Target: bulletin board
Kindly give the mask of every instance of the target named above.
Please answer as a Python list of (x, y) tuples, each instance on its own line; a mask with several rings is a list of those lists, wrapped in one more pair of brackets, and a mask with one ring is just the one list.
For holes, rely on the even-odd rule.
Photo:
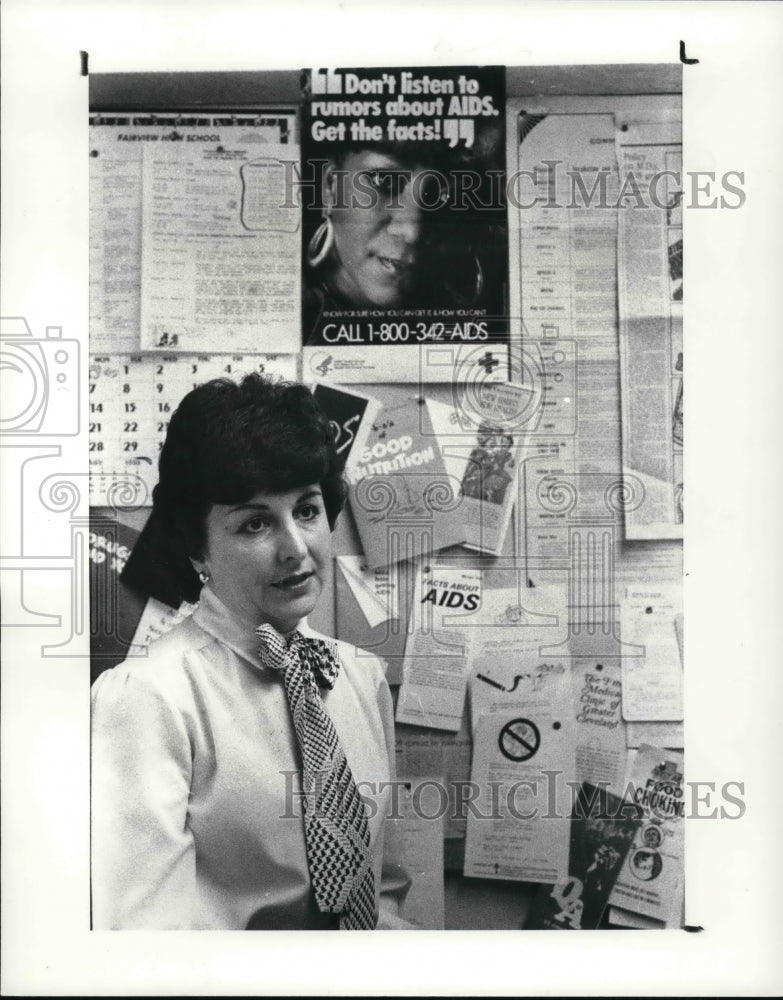
[[(205, 380), (253, 371), (318, 386), (348, 449), (349, 504), (335, 531), (332, 583), (310, 624), (382, 658), (395, 701), (398, 775), (406, 779), (405, 844), (415, 878), (405, 916), (420, 928), (679, 927), (683, 920), (682, 765), (683, 310), (680, 66), (390, 68), (367, 71), (90, 76), (90, 469), (94, 676), (142, 648), (191, 610), (130, 594), (119, 576), (150, 510), (157, 460), (171, 412), (185, 393)], [(307, 168), (348, 136), (380, 147), (405, 124), (404, 141), (420, 144), (437, 131), (454, 163), (479, 163), (483, 183), (458, 227), (453, 199), (440, 220), (456, 251), (431, 291), (375, 310), (322, 295), (313, 314), (308, 252), (323, 216), (297, 199)], [(659, 811), (642, 801), (625, 823), (580, 824), (573, 814), (579, 797), (599, 791), (608, 806), (622, 801), (629, 780), (661, 788)], [(430, 478), (452, 484), (427, 530), (403, 530), (393, 514), (415, 494), (414, 455)], [(98, 607), (109, 590), (135, 609), (109, 641), (97, 631)], [(375, 477), (395, 477), (396, 501), (380, 519), (363, 500)], [(554, 817), (526, 819), (525, 781), (547, 788)], [(434, 786), (447, 790), (442, 824), (422, 821), (420, 806)], [(518, 798), (492, 801), (491, 790), (518, 782)], [(386, 265), (400, 288), (410, 267), (394, 260)]]

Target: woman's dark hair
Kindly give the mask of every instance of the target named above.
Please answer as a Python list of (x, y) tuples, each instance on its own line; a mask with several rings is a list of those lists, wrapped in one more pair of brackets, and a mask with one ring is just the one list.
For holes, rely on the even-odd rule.
[(125, 582), (172, 605), (197, 598), (200, 587), (189, 560), (203, 556), (207, 516), (213, 504), (244, 503), (260, 492), (282, 493), (317, 482), (321, 487), (328, 522), (332, 529), (345, 502), (346, 489), (330, 423), (307, 388), (301, 385), (272, 382), (258, 374), (249, 374), (239, 384), (225, 378), (207, 382), (186, 395), (171, 418), (159, 462), (159, 481), (153, 492), (153, 514), (126, 567)]

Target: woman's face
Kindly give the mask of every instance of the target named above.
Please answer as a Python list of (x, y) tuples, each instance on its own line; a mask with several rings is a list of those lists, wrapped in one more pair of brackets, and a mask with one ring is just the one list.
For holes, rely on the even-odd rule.
[(654, 863), (654, 859), (653, 855), (643, 855), (636, 858), (634, 862), (635, 870), (638, 877), (643, 880), (649, 880), (652, 878)]
[[(333, 279), (338, 291), (357, 307), (395, 308), (403, 305), (414, 282), (421, 246), (422, 203), (429, 205), (420, 192), (426, 171), (419, 169), (407, 170), (399, 160), (387, 154), (369, 150), (348, 154), (339, 173), (332, 167), (327, 173), (326, 203), (331, 209), (330, 215), (333, 226), (337, 267)], [(404, 171), (394, 177), (393, 171)]]
[(313, 610), (322, 590), (331, 552), (331, 535), (320, 487), (316, 484), (279, 494), (259, 493), (246, 503), (227, 505), (213, 504), (206, 520), (206, 546), (203, 559), (193, 561), (198, 571), (206, 569), (211, 576), (208, 584), (230, 611), (251, 630), (263, 623), (269, 623), (282, 633), (289, 632)]

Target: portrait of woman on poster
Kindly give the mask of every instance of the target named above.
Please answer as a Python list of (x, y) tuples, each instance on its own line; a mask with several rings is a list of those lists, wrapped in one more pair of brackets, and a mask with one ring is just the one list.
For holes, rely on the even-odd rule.
[(390, 693), (378, 659), (316, 634), (307, 624), (330, 572), (331, 533), (346, 496), (328, 422), (306, 388), (249, 375), (239, 384), (221, 378), (196, 388), (183, 399), (168, 426), (144, 551), (154, 556), (153, 577), (164, 568), (187, 600), (200, 589), (194, 614), (153, 643), (145, 656), (132, 657), (97, 677), (92, 690), (91, 856), (94, 929), (362, 929), (406, 927), (398, 912), (410, 882), (403, 868), (395, 823), (389, 818), (395, 747)]
[[(320, 205), (304, 212), (304, 333), (314, 330), (324, 311), (379, 310), (398, 313), (416, 309), (490, 308), (502, 301), (502, 284), (505, 279), (503, 217), (502, 185), (488, 183), (484, 158), (467, 152), (449, 153), (430, 143), (343, 144), (339, 148), (324, 148), (320, 176)], [(481, 194), (464, 194), (470, 184)], [(482, 198), (488, 207), (483, 211), (478, 203)], [(473, 174), (468, 182), (457, 177)]]
[(656, 879), (659, 875), (663, 866), (663, 861), (658, 851), (642, 849), (636, 851), (632, 857), (631, 870), (638, 880), (645, 881), (650, 881)]

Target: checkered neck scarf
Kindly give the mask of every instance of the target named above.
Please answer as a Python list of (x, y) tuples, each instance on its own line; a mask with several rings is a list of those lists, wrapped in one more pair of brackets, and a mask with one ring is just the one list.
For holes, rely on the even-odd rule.
[(259, 652), (265, 665), (282, 673), (286, 693), (301, 755), (305, 810), (304, 821), (308, 865), (317, 905), (321, 911), (340, 914), (340, 929), (374, 929), (376, 925), (375, 883), (371, 860), (369, 830), (366, 812), (334, 726), (324, 706), (318, 687), (332, 689), (337, 678), (339, 667), (335, 644), (306, 637), (297, 631), (285, 637), (267, 623), (255, 630), (261, 641)]

